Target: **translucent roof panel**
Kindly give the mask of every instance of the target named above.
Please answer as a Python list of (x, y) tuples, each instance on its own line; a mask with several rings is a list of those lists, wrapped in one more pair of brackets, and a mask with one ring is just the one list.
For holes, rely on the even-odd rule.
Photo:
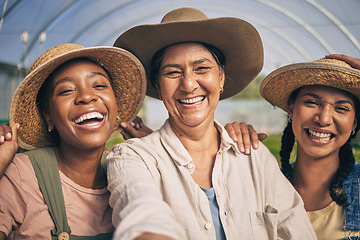
[[(229, 16), (242, 18), (253, 24), (258, 30), (263, 40), (265, 55), (264, 73), (268, 73), (278, 67), (288, 63), (315, 60), (329, 53), (341, 53), (360, 58), (360, 0), (212, 0), (180, 0), (176, 1), (162, 0), (68, 0), (4, 0), (0, 3), (2, 24), (0, 30), (0, 62), (15, 65), (20, 63), (28, 68), (40, 53), (56, 45), (71, 42), (86, 46), (111, 45), (122, 32), (136, 25), (150, 23), (159, 23), (163, 15), (170, 10), (180, 7), (192, 7), (200, 9), (210, 17), (218, 17)], [(29, 34), (26, 42), (22, 41), (21, 36), (25, 31)]]

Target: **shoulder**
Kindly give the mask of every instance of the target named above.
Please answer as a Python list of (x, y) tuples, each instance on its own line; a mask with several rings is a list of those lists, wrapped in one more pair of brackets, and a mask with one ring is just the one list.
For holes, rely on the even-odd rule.
[(15, 179), (20, 179), (25, 177), (23, 176), (35, 176), (35, 173), (30, 160), (28, 156), (23, 153), (19, 153), (15, 155), (13, 160), (10, 164), (6, 170), (5, 175), (10, 178)]
[(355, 181), (356, 184), (360, 178), (360, 163), (357, 162), (356, 161), (353, 169), (348, 176), (344, 183), (345, 184), (351, 184), (352, 181)]

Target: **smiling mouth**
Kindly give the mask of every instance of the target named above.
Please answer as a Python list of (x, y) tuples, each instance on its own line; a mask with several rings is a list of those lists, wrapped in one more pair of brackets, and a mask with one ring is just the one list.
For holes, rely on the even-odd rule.
[(183, 105), (190, 105), (201, 102), (206, 98), (203, 96), (198, 96), (198, 97), (183, 99), (179, 99), (178, 102)]
[(314, 131), (315, 130), (306, 129), (306, 131), (309, 137), (316, 140), (323, 141), (328, 141), (335, 137), (335, 134), (329, 133), (322, 133)]
[(100, 122), (104, 119), (104, 115), (98, 112), (90, 112), (92, 113), (87, 113), (80, 116), (74, 120), (75, 123), (79, 125), (87, 124), (91, 124)]

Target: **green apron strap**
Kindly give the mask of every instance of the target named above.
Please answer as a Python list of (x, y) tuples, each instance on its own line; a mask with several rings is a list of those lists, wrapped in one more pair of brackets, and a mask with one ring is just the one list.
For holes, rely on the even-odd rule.
[[(41, 191), (52, 218), (55, 225), (55, 229), (51, 230), (51, 234), (52, 240), (69, 240), (67, 239), (76, 240), (111, 240), (114, 232), (99, 234), (95, 236), (80, 236), (72, 235), (71, 232), (70, 226), (68, 225), (64, 200), (58, 167), (55, 152), (53, 148), (42, 148), (24, 153), (28, 156), (33, 166), (39, 185)], [(103, 153), (102, 160), (102, 164), (105, 171), (106, 171), (106, 155)]]
[(53, 148), (43, 148), (35, 150), (26, 152), (24, 153), (28, 156), (33, 166), (36, 176), (38, 180), (40, 189), (43, 195), (45, 202), (48, 207), (51, 216), (55, 225), (55, 229), (51, 230), (52, 239), (58, 239), (58, 235), (63, 232), (71, 233), (71, 230), (68, 224), (67, 219), (64, 200), (58, 167), (55, 152)]

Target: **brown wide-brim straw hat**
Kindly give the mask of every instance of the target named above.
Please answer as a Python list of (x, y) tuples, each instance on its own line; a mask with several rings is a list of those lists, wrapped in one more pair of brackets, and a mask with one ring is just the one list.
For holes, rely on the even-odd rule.
[[(232, 96), (240, 92), (256, 77), (263, 67), (263, 48), (261, 39), (256, 29), (248, 22), (238, 18), (229, 17), (225, 17), (209, 19), (204, 13), (196, 9), (190, 8), (180, 8), (167, 13), (162, 19), (160, 24), (141, 25), (132, 28), (121, 34), (113, 45), (128, 50), (138, 57), (148, 72), (152, 58), (157, 52), (163, 48), (173, 44), (185, 42), (197, 42), (209, 44), (221, 50), (226, 59), (225, 68), (226, 79), (223, 92), (220, 99), (224, 99)], [(151, 97), (158, 98), (158, 92), (148, 79), (147, 90), (146, 94)]]
[(29, 150), (37, 148), (50, 147), (54, 145), (47, 129), (47, 125), (41, 113), (36, 105), (36, 99), (40, 88), (44, 82), (52, 72), (62, 64), (70, 60), (77, 58), (87, 58), (98, 64), (107, 70), (110, 75), (117, 102), (118, 117), (114, 131), (119, 130), (120, 121), (129, 122), (135, 118), (142, 105), (146, 89), (146, 76), (145, 71), (140, 61), (131, 53), (123, 49), (112, 47), (92, 47), (88, 48), (75, 44), (64, 44), (51, 48), (39, 56), (32, 65), (28, 74), (18, 87), (15, 92), (11, 100), (9, 112), (9, 124), (20, 123), (20, 128), (18, 131), (18, 139), (20, 147)]
[(292, 64), (281, 67), (272, 72), (264, 78), (260, 86), (260, 95), (273, 105), (278, 107), (286, 111), (288, 110), (288, 102), (292, 92), (301, 87), (306, 86), (312, 86), (316, 85), (333, 87), (350, 93), (360, 100), (360, 70), (355, 69), (345, 62), (337, 59), (320, 59), (315, 61)]

